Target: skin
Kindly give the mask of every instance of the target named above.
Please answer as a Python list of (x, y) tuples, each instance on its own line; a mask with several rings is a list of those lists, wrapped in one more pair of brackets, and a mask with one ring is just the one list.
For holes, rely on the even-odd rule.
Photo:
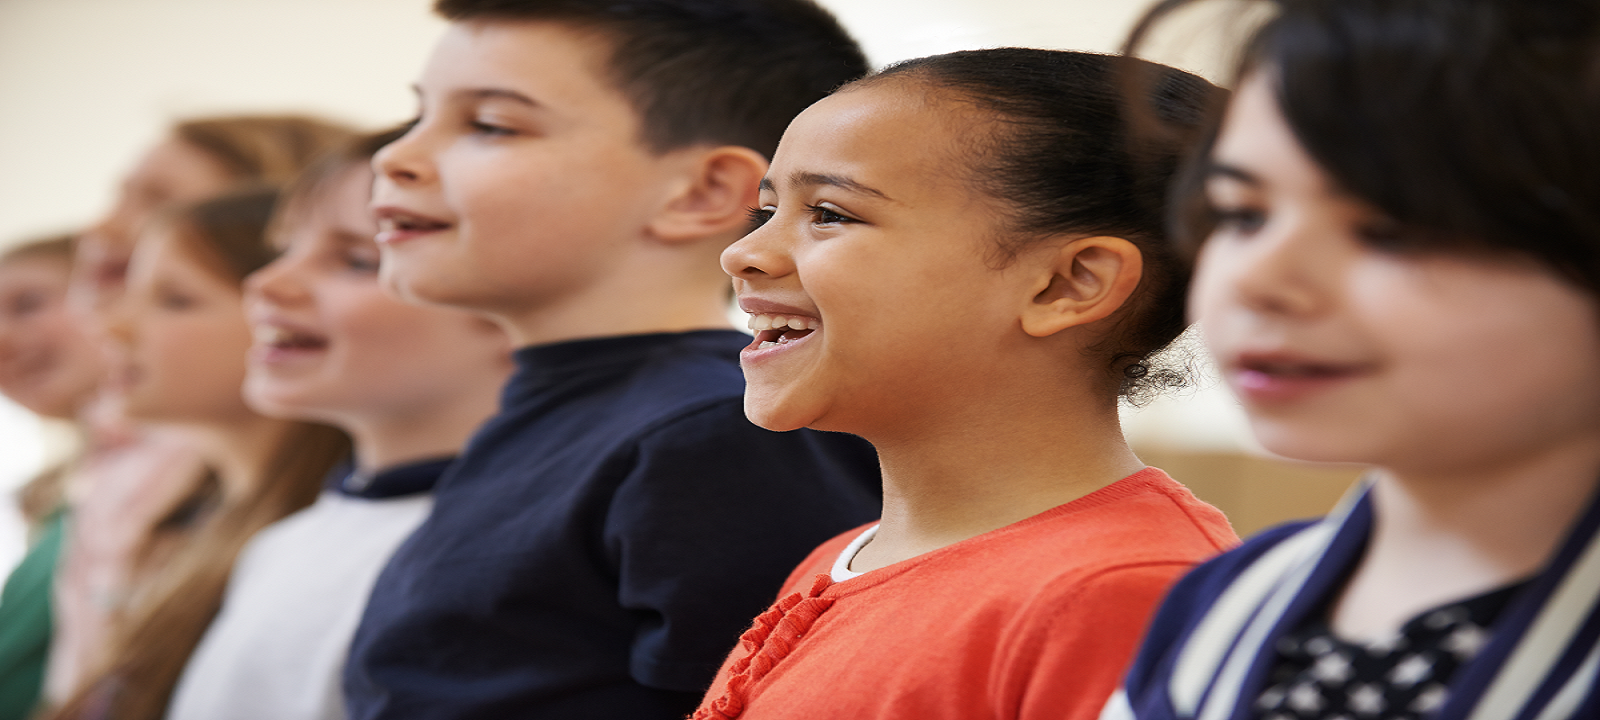
[(123, 396), (125, 415), (134, 420), (180, 427), (194, 437), (203, 457), (219, 471), (225, 496), (240, 492), (258, 480), (260, 470), (290, 423), (261, 416), (246, 406), (239, 390), (245, 376), (245, 360), (251, 341), (239, 285), (192, 256), (176, 228), (157, 226), (142, 237), (129, 265), (127, 292), (108, 322), (108, 336), (119, 346), (122, 363), (112, 369), (113, 381)]
[(1117, 420), (1116, 393), (1082, 348), (1101, 337), (1101, 323), (1129, 297), (1140, 276), (1140, 255), (1121, 238), (1046, 238), (1002, 269), (994, 267), (991, 244), (1005, 217), (1003, 205), (963, 184), (949, 163), (963, 161), (964, 138), (989, 129), (965, 106), (895, 81), (834, 95), (812, 106), (790, 124), (759, 198), (765, 223), (722, 253), (744, 310), (800, 319), (815, 329), (797, 341), (762, 349), (763, 333), (741, 355), (747, 381), (746, 410), (753, 422), (776, 431), (805, 427), (859, 434), (876, 445), (883, 466), (885, 499), (881, 529), (850, 565), (856, 572), (876, 569), (1014, 523), (1102, 488), (1144, 467), (1123, 442)]
[(483, 312), (503, 326), (519, 346), (593, 336), (725, 327), (725, 279), (717, 273), (714, 256), (737, 236), (766, 163), (757, 152), (738, 147), (692, 147), (658, 154), (641, 145), (636, 111), (602, 74), (609, 43), (591, 33), (548, 22), (457, 22), (446, 31), (418, 82), (419, 121), (407, 135), (382, 150), (373, 162), (378, 175), (372, 203), (380, 219), (384, 282), (404, 298)]
[(172, 203), (196, 201), (219, 194), (236, 180), (225, 167), (204, 151), (176, 138), (167, 138), (149, 150), (123, 180), (114, 207), (80, 238), (72, 286), (73, 303), (98, 323), (116, 302), (123, 291), (128, 262), (143, 227), (155, 211)]
[(1356, 640), (1386, 636), (1423, 609), (1519, 580), (1540, 568), (1593, 492), (1600, 456), (1600, 317), (1594, 297), (1528, 260), (1385, 251), (1379, 243), (1393, 225), (1379, 210), (1345, 192), (1308, 157), (1283, 121), (1266, 74), (1248, 76), (1233, 100), (1214, 151), (1206, 196), (1224, 220), (1202, 251), (1190, 303), (1227, 380), (1245, 406), (1257, 437), (1268, 450), (1297, 459), (1378, 465), (1376, 529), (1366, 555), (1333, 609), (1334, 631)]
[[(494, 325), (472, 313), (407, 304), (385, 292), (378, 282), (379, 250), (373, 239), (377, 224), (366, 207), (373, 174), (365, 166), (351, 166), (290, 208), (279, 237), (286, 250), (275, 262), (251, 275), (245, 283), (248, 314), (256, 335), (245, 383), (245, 398), (257, 411), (277, 417), (327, 422), (352, 433), (359, 466), (375, 470), (413, 460), (455, 454), (479, 424), (496, 410), (499, 391), (511, 371), (509, 338)], [(285, 335), (309, 342), (281, 342)]]
[(0, 393), (37, 414), (58, 419), (72, 419), (93, 393), (102, 375), (99, 351), (65, 303), (70, 265), (66, 258), (42, 257), (21, 257), (0, 264)]

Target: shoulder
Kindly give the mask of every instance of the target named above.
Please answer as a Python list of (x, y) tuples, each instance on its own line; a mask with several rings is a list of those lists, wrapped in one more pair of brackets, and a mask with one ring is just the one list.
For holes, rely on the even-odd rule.
[(1169, 590), (1150, 623), (1142, 645), (1126, 680), (1127, 693), (1136, 708), (1150, 701), (1150, 695), (1164, 693), (1162, 678), (1169, 675), (1178, 649), (1216, 602), (1239, 577), (1263, 555), (1315, 522), (1315, 520), (1294, 522), (1267, 529), (1250, 538), (1238, 547), (1201, 564), (1185, 575)]

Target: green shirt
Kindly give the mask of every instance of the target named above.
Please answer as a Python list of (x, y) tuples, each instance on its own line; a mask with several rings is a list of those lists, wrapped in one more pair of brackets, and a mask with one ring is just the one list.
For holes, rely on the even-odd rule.
[(0, 720), (23, 720), (33, 711), (39, 699), (52, 631), (51, 605), (53, 578), (64, 535), (65, 512), (57, 512), (46, 521), (37, 540), (7, 580), (0, 594)]

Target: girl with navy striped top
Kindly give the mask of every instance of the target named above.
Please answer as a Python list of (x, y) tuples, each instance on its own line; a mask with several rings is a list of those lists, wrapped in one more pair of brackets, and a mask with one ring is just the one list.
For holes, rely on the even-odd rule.
[[(1162, 606), (1130, 675), (1102, 718), (1559, 718), (1600, 716), (1595, 680), (1600, 653), (1600, 282), (1600, 7), (1591, 2), (1498, 0), (1275, 0), (1275, 12), (1247, 45), (1237, 87), (1212, 137), (1180, 181), (1178, 227), (1201, 245), (1190, 307), (1263, 446), (1292, 459), (1371, 464), (1370, 478), (1328, 517), (1266, 532), (1186, 576)], [(1172, 0), (1147, 17), (1131, 46), (1166, 13), (1190, 3)]]

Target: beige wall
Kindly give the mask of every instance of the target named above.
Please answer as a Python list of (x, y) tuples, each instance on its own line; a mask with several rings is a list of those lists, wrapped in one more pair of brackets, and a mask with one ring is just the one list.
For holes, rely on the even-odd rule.
[[(38, 233), (70, 229), (89, 222), (108, 205), (118, 177), (174, 118), (206, 113), (292, 110), (318, 112), (370, 127), (400, 121), (414, 111), (409, 85), (443, 25), (428, 13), (429, 0), (0, 0), (0, 244)], [(1150, 0), (823, 0), (862, 42), (875, 64), (958, 49), (1011, 45), (1113, 51)], [(1250, 446), (1242, 419), (1231, 399), (1214, 386), (1127, 415), (1129, 435), (1139, 447), (1181, 452), (1226, 453)], [(38, 433), (18, 411), (0, 401), (0, 457), (18, 461), (0, 463), (0, 490), (17, 483), (38, 457)], [(16, 548), (0, 502), (0, 569)]]

